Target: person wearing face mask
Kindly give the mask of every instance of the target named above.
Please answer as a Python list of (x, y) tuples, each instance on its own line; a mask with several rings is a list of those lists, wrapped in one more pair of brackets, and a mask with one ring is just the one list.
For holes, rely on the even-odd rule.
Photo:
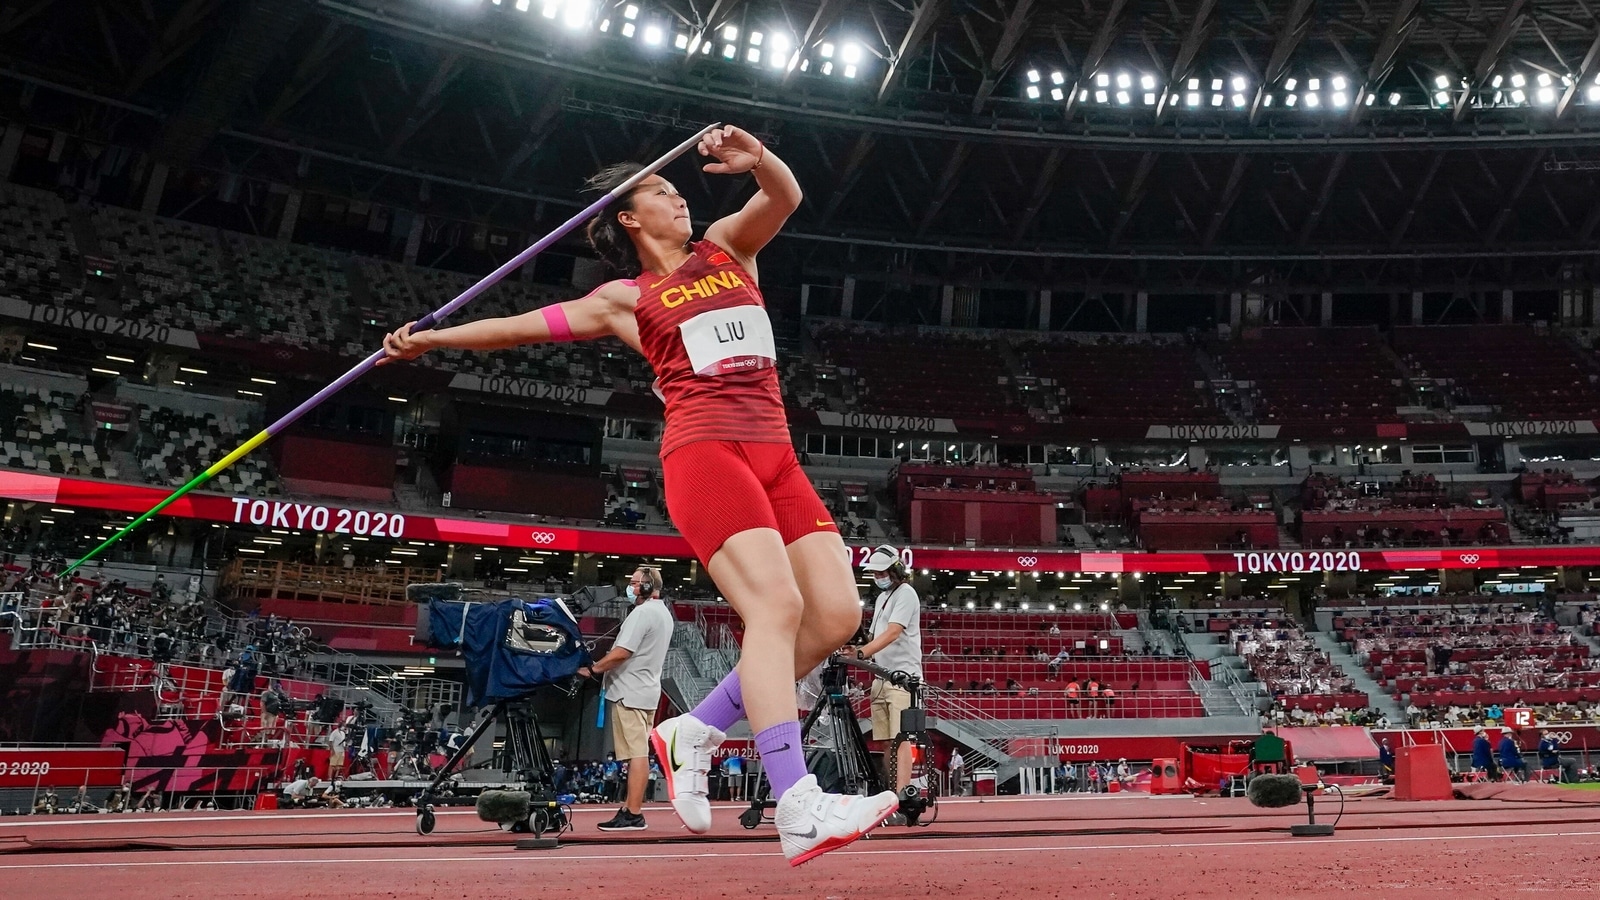
[(625, 593), (635, 605), (623, 621), (612, 649), (589, 669), (580, 669), (580, 675), (604, 675), (606, 712), (611, 725), (613, 747), (617, 761), (626, 761), (627, 783), (625, 803), (612, 819), (597, 826), (604, 831), (643, 830), (647, 827), (641, 809), (649, 777), (649, 733), (660, 698), (662, 672), (674, 626), (672, 615), (661, 598), (663, 580), (658, 568), (640, 566), (631, 577)]
[[(884, 544), (873, 550), (861, 568), (871, 575), (878, 591), (871, 626), (871, 639), (857, 649), (857, 657), (871, 660), (882, 667), (923, 678), (919, 597), (909, 581), (909, 573), (897, 548)], [(911, 705), (909, 691), (882, 679), (875, 679), (871, 688), (872, 728), (874, 741), (892, 741), (900, 732), (900, 714)], [(900, 742), (894, 761), (894, 783), (897, 792), (905, 788), (911, 776), (912, 747), (910, 742)]]

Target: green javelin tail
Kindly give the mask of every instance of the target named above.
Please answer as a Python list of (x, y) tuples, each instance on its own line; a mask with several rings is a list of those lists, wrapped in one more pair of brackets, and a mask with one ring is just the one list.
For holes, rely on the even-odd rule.
[(120, 539), (185, 495), (206, 482), (233, 464), (266, 441), (271, 435), (264, 429), (225, 457), (204, 470), (148, 511), (136, 518), (62, 572), (63, 577), (70, 574)]

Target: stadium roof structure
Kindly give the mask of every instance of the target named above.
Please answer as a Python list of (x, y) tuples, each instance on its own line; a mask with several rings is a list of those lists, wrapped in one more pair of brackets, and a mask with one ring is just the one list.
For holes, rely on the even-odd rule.
[[(785, 236), (812, 270), (880, 269), (917, 281), (981, 280), (988, 284), (1110, 286), (1197, 293), (1271, 284), (1318, 290), (1486, 289), (1489, 285), (1556, 287), (1587, 275), (1600, 242), (1600, 4), (1593, 0), (364, 0), (33, 0), (0, 9), (0, 79), (19, 85), (29, 121), (49, 121), (87, 139), (153, 148), (159, 158), (282, 183), (339, 187), (365, 199), (498, 224), (552, 222), (576, 209), (581, 176), (616, 158), (646, 157), (705, 121), (730, 120), (764, 136), (795, 168), (809, 195)], [(674, 175), (706, 219), (733, 207), (744, 181), (700, 178), (685, 164)]]

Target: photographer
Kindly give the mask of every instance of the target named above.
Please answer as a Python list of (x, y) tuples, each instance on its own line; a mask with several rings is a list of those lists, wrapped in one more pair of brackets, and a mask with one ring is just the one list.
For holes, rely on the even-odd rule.
[[(872, 551), (861, 568), (872, 575), (879, 593), (875, 601), (870, 640), (856, 650), (858, 658), (868, 659), (885, 668), (922, 678), (922, 662), (919, 596), (909, 582), (909, 574), (897, 548), (883, 544)], [(901, 732), (900, 714), (911, 705), (910, 691), (882, 679), (875, 679), (871, 687), (873, 741), (893, 741)], [(896, 792), (903, 790), (911, 779), (912, 747), (909, 741), (899, 743), (894, 762), (893, 781)]]
[(649, 733), (660, 698), (662, 670), (675, 623), (661, 598), (663, 580), (659, 569), (641, 566), (632, 574), (626, 595), (636, 604), (623, 621), (612, 649), (589, 669), (579, 669), (581, 675), (604, 674), (606, 712), (611, 724), (613, 745), (617, 760), (626, 760), (626, 803), (612, 819), (597, 826), (604, 831), (642, 830), (647, 827), (641, 811), (648, 780)]

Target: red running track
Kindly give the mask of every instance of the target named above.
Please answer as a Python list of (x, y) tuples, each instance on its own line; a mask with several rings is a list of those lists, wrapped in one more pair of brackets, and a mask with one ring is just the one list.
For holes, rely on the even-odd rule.
[[(939, 823), (927, 829), (894, 828), (793, 870), (783, 861), (770, 826), (746, 832), (735, 824), (736, 808), (718, 808), (718, 829), (704, 838), (682, 832), (666, 808), (647, 808), (653, 831), (605, 836), (593, 826), (611, 811), (586, 807), (575, 814), (578, 829), (555, 851), (515, 851), (512, 837), (477, 821), (470, 811), (442, 813), (435, 835), (418, 837), (409, 810), (0, 819), (0, 897), (84, 899), (111, 891), (121, 898), (327, 897), (734, 897), (765, 896), (894, 898), (1141, 897), (1445, 897), (1462, 900), (1486, 891), (1551, 892), (1560, 897), (1600, 896), (1600, 803), (1533, 803), (1490, 801), (1416, 803), (1371, 799), (1350, 802), (1334, 838), (1293, 839), (1284, 830), (1304, 812), (1254, 810), (1242, 800), (1130, 797), (1097, 799), (1018, 799), (946, 801)], [(1336, 803), (1319, 803), (1319, 821), (1331, 821)]]

